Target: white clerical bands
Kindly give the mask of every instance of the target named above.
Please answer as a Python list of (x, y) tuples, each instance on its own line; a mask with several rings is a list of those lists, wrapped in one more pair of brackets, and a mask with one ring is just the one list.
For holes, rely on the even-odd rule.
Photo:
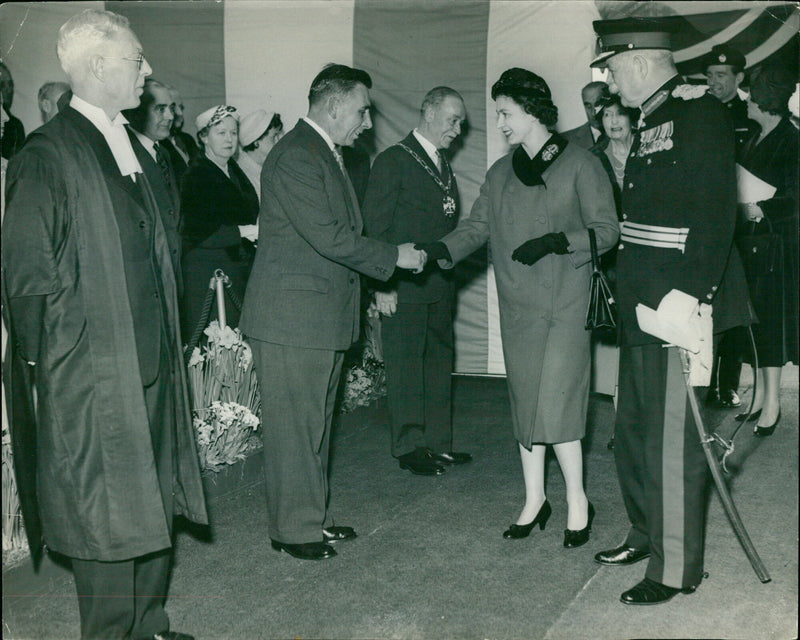
[(669, 249), (676, 249), (684, 254), (690, 228), (684, 228), (657, 226), (630, 222), (626, 220), (622, 224), (622, 228), (620, 241), (624, 243), (630, 243)]

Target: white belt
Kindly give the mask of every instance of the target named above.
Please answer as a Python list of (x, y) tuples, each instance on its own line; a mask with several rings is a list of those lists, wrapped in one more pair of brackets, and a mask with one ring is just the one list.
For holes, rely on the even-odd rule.
[(688, 228), (669, 227), (650, 225), (631, 222), (626, 220), (622, 224), (620, 241), (623, 242), (669, 249), (676, 249), (685, 254), (686, 242), (690, 229)]

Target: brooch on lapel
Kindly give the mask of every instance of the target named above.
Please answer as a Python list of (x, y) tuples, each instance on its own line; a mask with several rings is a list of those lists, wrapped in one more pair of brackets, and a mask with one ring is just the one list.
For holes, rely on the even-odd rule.
[(550, 144), (543, 150), (541, 156), (543, 161), (549, 162), (556, 156), (559, 151), (558, 145), (554, 144)]
[(651, 129), (647, 129), (640, 132), (640, 146), (636, 153), (637, 156), (641, 157), (658, 152), (673, 149), (673, 143), (672, 136), (674, 127), (672, 121), (668, 121)]

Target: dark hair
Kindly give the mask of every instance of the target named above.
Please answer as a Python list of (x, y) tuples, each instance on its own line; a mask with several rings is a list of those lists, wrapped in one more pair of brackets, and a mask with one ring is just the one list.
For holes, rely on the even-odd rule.
[(454, 97), (463, 101), (463, 99), (459, 93), (450, 87), (443, 86), (439, 86), (432, 89), (425, 95), (420, 108), (420, 111), (423, 115), (428, 108), (436, 108), (448, 97)]
[(152, 90), (153, 87), (160, 87), (169, 90), (168, 86), (153, 78), (146, 78), (144, 84), (143, 91), (141, 96), (139, 105), (135, 108), (124, 110), (122, 113), (129, 122), (132, 128), (142, 134), (147, 126), (148, 111), (155, 99)]
[(750, 85), (750, 99), (764, 112), (774, 115), (783, 116), (788, 114), (788, 102), (795, 90), (796, 80), (790, 71), (781, 65), (769, 64), (758, 67), (751, 72)]
[(257, 147), (257, 143), (267, 135), (274, 129), (280, 129), (284, 127), (279, 113), (275, 113), (271, 119), (265, 131), (255, 140), (249, 144), (242, 147), (242, 150), (248, 152), (254, 151)]
[(525, 112), (533, 116), (548, 128), (554, 126), (558, 119), (558, 109), (552, 102), (550, 90), (546, 82), (536, 74), (523, 68), (511, 68), (502, 73), (498, 81), (492, 86), (491, 95), (494, 101), (499, 96), (508, 97), (521, 106)]
[(607, 83), (603, 81), (593, 81), (586, 84), (581, 91), (585, 91), (591, 89), (600, 89), (603, 96), (609, 95), (609, 88)]
[(611, 94), (600, 101), (600, 108), (597, 113), (597, 121), (605, 133), (602, 122), (602, 118), (605, 111), (608, 107), (617, 106), (620, 113), (628, 118), (631, 126), (632, 131), (636, 129), (640, 112), (638, 108), (628, 107), (622, 104), (620, 94)]
[(358, 83), (369, 89), (372, 85), (371, 78), (367, 72), (360, 69), (352, 68), (345, 65), (328, 63), (312, 81), (308, 97), (310, 107), (332, 96), (342, 96), (353, 90)]

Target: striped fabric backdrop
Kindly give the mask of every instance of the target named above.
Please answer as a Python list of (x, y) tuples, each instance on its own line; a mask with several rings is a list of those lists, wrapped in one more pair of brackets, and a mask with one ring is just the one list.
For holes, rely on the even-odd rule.
[[(373, 155), (400, 139), (416, 124), (420, 101), (427, 90), (442, 83), (458, 90), (465, 98), (470, 123), (453, 160), (465, 209), (469, 210), (488, 167), (509, 149), (496, 128), (489, 89), (503, 70), (516, 65), (534, 70), (548, 81), (559, 109), (559, 129), (573, 128), (584, 121), (579, 89), (593, 77), (588, 66), (596, 46), (591, 22), (601, 17), (619, 17), (657, 9), (662, 13), (675, 13), (675, 7), (690, 7), (675, 55), (684, 73), (698, 73), (697, 59), (719, 41), (730, 41), (746, 53), (749, 67), (786, 48), (799, 29), (797, 6), (783, 3), (709, 3), (476, 0), (226, 0), (222, 2), (126, 2), (6, 3), (0, 7), (0, 55), (15, 77), (16, 95), (12, 110), (30, 132), (40, 124), (35, 95), (44, 81), (63, 79), (54, 47), (58, 27), (71, 15), (88, 6), (104, 7), (127, 16), (143, 45), (153, 76), (180, 89), (186, 106), (186, 131), (194, 132), (193, 117), (213, 104), (230, 103), (245, 113), (260, 108), (279, 112), (288, 129), (306, 112), (309, 82), (327, 61), (364, 67), (373, 77), (374, 129), (360, 141)], [(500, 374), (504, 373), (493, 272), (486, 251), (480, 251), (460, 268), (461, 288), (456, 322), (457, 372)], [(698, 6), (712, 7), (708, 13), (698, 13)]]

